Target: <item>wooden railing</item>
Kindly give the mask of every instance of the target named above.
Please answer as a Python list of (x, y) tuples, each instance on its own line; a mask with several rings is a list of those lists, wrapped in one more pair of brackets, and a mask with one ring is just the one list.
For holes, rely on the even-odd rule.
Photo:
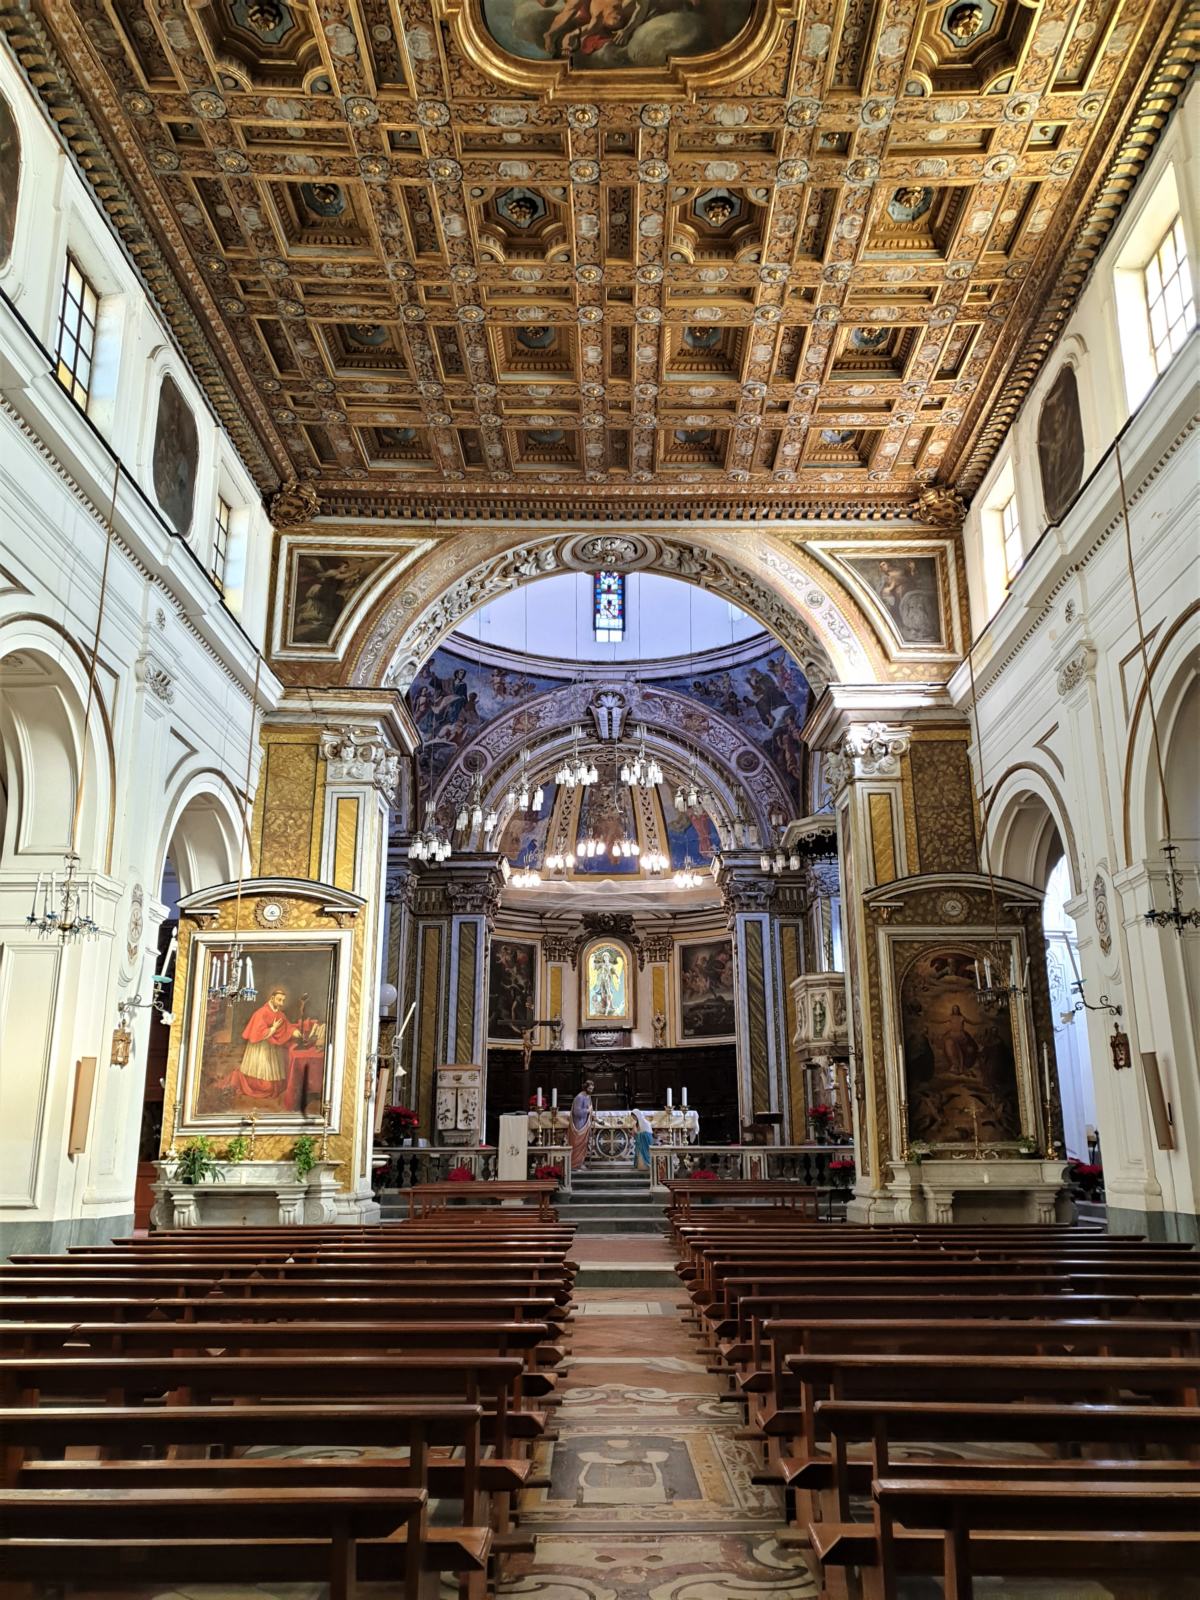
[(853, 1160), (853, 1144), (812, 1144), (785, 1146), (716, 1146), (694, 1145), (678, 1148), (656, 1146), (651, 1149), (651, 1188), (664, 1188), (668, 1179), (684, 1179), (699, 1171), (714, 1172), (718, 1179), (790, 1181), (809, 1187), (836, 1187), (828, 1168), (833, 1160)]

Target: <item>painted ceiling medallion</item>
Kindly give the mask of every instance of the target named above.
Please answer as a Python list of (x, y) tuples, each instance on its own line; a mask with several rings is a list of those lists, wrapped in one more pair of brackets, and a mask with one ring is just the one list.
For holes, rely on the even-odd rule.
[(887, 205), (888, 215), (896, 222), (908, 222), (916, 220), (928, 212), (933, 202), (934, 192), (930, 187), (907, 186), (896, 189)]
[(753, 0), (724, 0), (721, 5), (704, 7), (668, 5), (656, 0), (568, 0), (558, 9), (550, 9), (538, 0), (482, 0), (483, 23), (493, 42), (508, 53), (532, 62), (566, 61), (573, 71), (618, 71), (665, 66), (671, 59), (702, 56), (728, 45), (745, 28), (754, 11)]

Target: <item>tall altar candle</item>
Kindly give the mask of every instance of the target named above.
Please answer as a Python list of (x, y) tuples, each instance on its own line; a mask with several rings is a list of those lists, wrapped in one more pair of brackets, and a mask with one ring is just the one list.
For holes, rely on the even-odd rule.
[(671, 1109), (673, 1105), (673, 1092), (672, 1088), (668, 1087), (667, 1092), (667, 1108)]
[(539, 1111), (542, 1109), (543, 1103), (543, 1092), (540, 1086), (536, 1091), (536, 1106)]
[(1050, 1114), (1051, 1102), (1051, 1080), (1047, 1044), (1043, 1042), (1042, 1050), (1046, 1108), (1048, 1118)]
[(688, 1093), (687, 1086), (683, 1085), (681, 1092), (681, 1101), (682, 1107), (685, 1111), (688, 1106)]
[(551, 1108), (556, 1111), (558, 1107), (558, 1092), (557, 1087), (552, 1087), (551, 1094)]

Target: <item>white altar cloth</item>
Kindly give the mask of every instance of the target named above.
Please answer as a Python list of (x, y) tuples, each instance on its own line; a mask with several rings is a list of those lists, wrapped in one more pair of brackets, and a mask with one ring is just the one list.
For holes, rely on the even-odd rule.
[[(603, 1110), (593, 1112), (592, 1144), (596, 1153), (618, 1155), (631, 1144), (635, 1128), (632, 1112), (626, 1110)], [(646, 1112), (658, 1143), (677, 1145), (697, 1142), (699, 1135), (699, 1116), (694, 1109), (673, 1108), (669, 1111), (664, 1108)], [(569, 1120), (569, 1106), (561, 1106), (556, 1113), (549, 1109), (529, 1112), (530, 1142), (543, 1143), (562, 1142)]]

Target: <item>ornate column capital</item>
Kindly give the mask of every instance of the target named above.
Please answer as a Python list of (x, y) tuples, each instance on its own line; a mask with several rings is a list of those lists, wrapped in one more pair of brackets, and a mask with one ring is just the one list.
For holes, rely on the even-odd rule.
[(327, 781), (331, 783), (366, 783), (375, 788), (390, 806), (394, 806), (400, 777), (400, 756), (378, 732), (345, 726), (321, 731), (320, 752), (327, 765)]
[(436, 868), (452, 917), (483, 917), (490, 930), (498, 910), (503, 886), (503, 880), (500, 867), (491, 860), (475, 864)]
[(543, 938), (542, 949), (543, 955), (547, 962), (573, 963), (575, 954), (575, 939), (573, 935), (561, 933), (546, 933)]
[(740, 859), (724, 856), (720, 858), (718, 881), (728, 924), (732, 929), (739, 914), (769, 914), (778, 884), (772, 875), (763, 873), (756, 854), (752, 861), (747, 858)]
[(1060, 697), (1066, 698), (1084, 685), (1094, 675), (1098, 654), (1094, 646), (1084, 639), (1066, 657), (1059, 667), (1056, 678), (1056, 688)]
[(899, 776), (901, 757), (909, 750), (912, 730), (876, 721), (850, 727), (838, 745), (825, 755), (824, 763), (832, 791), (836, 795), (850, 783), (862, 778), (894, 778)]
[(662, 963), (669, 962), (671, 958), (673, 945), (670, 933), (648, 933), (644, 939), (645, 959), (651, 963)]

